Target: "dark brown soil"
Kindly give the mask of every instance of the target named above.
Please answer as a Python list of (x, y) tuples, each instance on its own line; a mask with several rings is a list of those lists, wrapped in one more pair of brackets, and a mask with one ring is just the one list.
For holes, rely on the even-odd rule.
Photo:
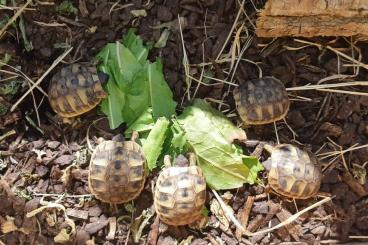
[[(54, 124), (54, 113), (42, 93), (35, 89), (34, 96), (40, 119), (39, 128), (32, 95), (27, 96), (14, 112), (6, 111), (0, 117), (0, 136), (15, 129), (14, 134), (0, 141), (0, 222), (2, 226), (0, 240), (5, 244), (55, 244), (54, 237), (64, 229), (68, 233), (72, 231), (61, 209), (48, 208), (32, 217), (26, 217), (27, 213), (55, 201), (65, 207), (67, 215), (76, 224), (76, 235), (69, 238), (70, 244), (95, 244), (134, 244), (134, 227), (129, 228), (131, 221), (141, 215), (143, 211), (152, 209), (151, 182), (157, 178), (157, 171), (151, 173), (144, 191), (134, 202), (134, 213), (125, 205), (119, 205), (117, 210), (90, 197), (87, 183), (88, 161), (86, 135), (88, 126), (100, 116), (97, 109), (82, 116), (77, 128)], [(62, 63), (87, 62), (107, 43), (120, 40), (129, 28), (135, 27), (139, 35), (147, 42), (155, 43), (160, 37), (162, 29), (156, 27), (163, 24), (171, 25), (169, 38), (164, 48), (151, 50), (150, 57), (162, 57), (165, 76), (174, 94), (174, 99), (179, 102), (178, 113), (190, 102), (185, 94), (186, 87), (182, 45), (177, 16), (184, 17), (183, 37), (193, 77), (199, 78), (201, 74), (201, 63), (208, 63), (205, 73), (220, 79), (230, 81), (233, 74), (229, 72), (230, 62), (215, 62), (238, 13), (240, 1), (211, 0), (207, 1), (182, 0), (132, 1), (119, 3), (95, 0), (71, 1), (78, 11), (77, 15), (56, 12), (61, 0), (50, 5), (43, 1), (37, 1), (22, 13), (27, 37), (34, 49), (27, 51), (20, 30), (10, 26), (0, 43), (1, 59), (6, 52), (12, 55), (9, 64), (19, 69), (35, 82), (67, 47), (74, 47)], [(173, 244), (177, 241), (182, 244), (278, 244), (282, 242), (300, 242), (287, 244), (329, 244), (344, 242), (351, 244), (368, 241), (355, 236), (368, 236), (368, 184), (365, 179), (368, 159), (368, 147), (346, 152), (343, 156), (320, 159), (324, 174), (321, 190), (325, 195), (333, 196), (332, 200), (304, 214), (290, 225), (259, 236), (240, 236), (231, 221), (229, 227), (218, 219), (212, 207), (215, 197), (208, 191), (209, 224), (201, 229), (191, 227), (173, 228), (159, 224), (154, 214), (148, 221), (139, 240), (138, 244)], [(292, 100), (290, 111), (286, 119), (287, 125), (282, 121), (277, 123), (277, 131), (280, 142), (307, 146), (314, 152), (320, 153), (344, 150), (357, 144), (368, 144), (368, 97), (314, 90), (288, 91)], [(357, 68), (345, 65), (350, 63), (324, 47), (328, 45), (358, 59), (361, 53), (361, 62), (368, 63), (368, 45), (363, 42), (354, 43), (354, 50), (350, 39), (332, 37), (304, 39), (321, 45), (321, 50), (314, 46), (296, 49), (304, 45), (291, 38), (263, 39), (254, 35), (254, 27), (242, 13), (237, 23), (235, 31), (242, 25), (253, 38), (242, 58), (257, 63), (264, 76), (272, 75), (282, 80), (287, 88), (319, 83), (321, 79), (337, 74), (354, 75)], [(267, 189), (257, 185), (247, 185), (229, 192), (232, 196), (226, 200), (242, 223), (248, 217), (247, 229), (254, 232), (276, 225), (289, 216), (319, 201), (321, 197), (294, 202), (271, 193), (267, 199)], [(226, 84), (209, 81), (209, 86), (200, 86), (195, 97), (225, 101), (223, 106), (213, 103), (214, 107), (229, 115), (235, 115), (234, 102)], [(246, 127), (248, 138), (277, 142), (274, 125)], [(259, 77), (257, 65), (241, 60), (236, 68), (233, 83)], [(116, 132), (109, 130), (107, 122), (102, 120), (92, 127), (89, 137), (96, 143), (100, 137), (109, 138)], [(0, 95), (0, 104), (7, 109), (17, 101), (28, 88), (26, 83), (15, 95)], [(255, 8), (261, 9), (265, 1), (245, 1), (245, 10), (250, 20), (255, 24), (256, 14)], [(367, 81), (368, 75), (367, 70), (361, 67), (355, 76), (327, 81), (331, 82)], [(2, 70), (15, 72), (9, 66), (2, 66), (0, 73), (1, 80), (11, 77)], [(354, 86), (343, 89), (358, 92), (367, 92), (367, 87)], [(134, 17), (131, 10), (146, 10), (147, 16)], [(222, 54), (231, 54), (230, 47), (235, 35), (234, 33)], [(113, 237), (109, 236), (110, 224), (116, 222), (116, 231)], [(15, 11), (1, 10), (0, 17), (12, 16)], [(40, 85), (46, 90), (53, 70)], [(249, 217), (245, 214), (248, 200), (253, 200)], [(240, 40), (242, 48), (248, 39), (243, 30)], [(191, 90), (192, 96), (198, 84), (193, 80)], [(232, 117), (233, 122), (239, 124), (239, 119)], [(75, 161), (79, 166), (68, 167)], [(14, 229), (5, 234), (10, 225)], [(16, 1), (18, 7), (24, 1)]]

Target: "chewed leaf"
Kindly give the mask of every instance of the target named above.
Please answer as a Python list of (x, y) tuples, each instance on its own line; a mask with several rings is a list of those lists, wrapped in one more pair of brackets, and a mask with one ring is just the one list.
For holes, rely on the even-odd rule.
[(173, 97), (172, 91), (171, 91), (164, 78), (162, 68), (162, 64), (160, 60), (157, 61), (148, 65), (148, 80), (150, 95), (150, 103), (152, 106), (154, 119), (162, 116), (169, 118), (175, 113), (176, 102), (172, 99)]
[(136, 131), (141, 134), (142, 132), (146, 132), (152, 129), (154, 125), (154, 121), (152, 115), (152, 108), (148, 108), (138, 119), (125, 130), (125, 137), (130, 137), (133, 131)]
[(205, 175), (208, 185), (215, 189), (229, 189), (241, 187), (244, 183), (253, 183), (256, 179), (258, 170), (262, 169), (257, 159), (243, 155), (239, 148), (230, 141), (228, 135), (237, 135), (242, 138), (241, 130), (234, 126), (225, 116), (211, 108), (211, 106), (202, 100), (195, 100), (192, 106), (186, 108), (180, 116), (178, 116), (177, 121), (185, 135), (189, 148), (196, 153), (198, 164), (202, 169)]
[(149, 50), (143, 43), (143, 40), (133, 32), (135, 32), (135, 29), (130, 29), (126, 35), (124, 36), (123, 43), (132, 53), (141, 64), (145, 63), (147, 59)]
[(106, 86), (108, 94), (108, 97), (101, 102), (101, 111), (108, 116), (109, 125), (111, 129), (113, 129), (117, 128), (120, 124), (124, 122), (124, 119), (122, 113), (122, 109), (124, 108), (125, 102), (125, 96), (123, 92), (112, 82), (108, 82)]
[(144, 144), (143, 145), (143, 151), (147, 160), (148, 166), (150, 170), (154, 169), (156, 166), (156, 162), (161, 153), (162, 147), (163, 144), (165, 139), (166, 133), (167, 130), (169, 125), (169, 121), (165, 118), (161, 116), (156, 122), (153, 128), (150, 132)]
[[(153, 119), (156, 120), (160, 117), (170, 118), (175, 112), (176, 103), (173, 99), (172, 93), (164, 78), (162, 66), (160, 59), (153, 63), (147, 60), (149, 48), (143, 44), (142, 39), (134, 33), (134, 29), (130, 29), (122, 42), (108, 43), (96, 56), (100, 63), (98, 69), (108, 74), (109, 78), (106, 87), (109, 94), (108, 98), (103, 100), (101, 106), (102, 111), (108, 116), (109, 122), (111, 129), (118, 127), (123, 121), (129, 128), (149, 108), (151, 108)], [(123, 96), (123, 101), (120, 100)]]

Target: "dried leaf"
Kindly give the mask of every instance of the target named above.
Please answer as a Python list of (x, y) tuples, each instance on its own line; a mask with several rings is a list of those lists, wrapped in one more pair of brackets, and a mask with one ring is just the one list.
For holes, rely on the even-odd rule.
[(7, 233), (14, 232), (12, 231), (17, 231), (18, 229), (14, 223), (14, 218), (9, 216), (6, 216), (6, 220), (7, 219), (1, 226), (1, 229), (2, 233), (6, 234)]
[(138, 243), (141, 237), (143, 229), (147, 225), (149, 220), (153, 215), (151, 208), (147, 208), (149, 209), (144, 210), (141, 215), (134, 220), (131, 225), (130, 228), (131, 231), (135, 242)]
[(229, 221), (224, 212), (219, 202), (215, 198), (211, 200), (210, 207), (211, 212), (216, 216), (219, 221), (224, 227), (224, 229), (225, 231), (229, 229)]
[(64, 228), (54, 237), (54, 241), (58, 243), (65, 243), (69, 241), (70, 239), (70, 233), (69, 235), (66, 228)]

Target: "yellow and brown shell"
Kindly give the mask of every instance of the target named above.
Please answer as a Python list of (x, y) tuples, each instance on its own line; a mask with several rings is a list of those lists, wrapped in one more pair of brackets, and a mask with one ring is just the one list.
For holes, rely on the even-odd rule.
[(171, 166), (163, 169), (157, 180), (154, 195), (154, 204), (156, 212), (160, 219), (165, 223), (169, 225), (177, 226), (190, 224), (197, 220), (201, 217), (202, 209), (203, 209), (206, 197), (206, 182), (201, 169), (197, 166)]
[(319, 190), (322, 178), (322, 174), (316, 158), (311, 152), (299, 149), (299, 148), (289, 144), (282, 144), (275, 146), (271, 153), (268, 177), (268, 183), (272, 189), (273, 189), (278, 193), (287, 197), (298, 199), (306, 199), (314, 196)]
[[(53, 110), (59, 115), (64, 118), (68, 118), (77, 116), (91, 110), (99, 104), (103, 98), (107, 97), (107, 93), (103, 90), (101, 82), (104, 82), (102, 78), (94, 66), (84, 66), (80, 64), (71, 64), (60, 69), (51, 79), (48, 90), (48, 96), (49, 102)], [(102, 77), (105, 79), (106, 75)]]
[(239, 115), (246, 125), (258, 125), (271, 123), (285, 117), (288, 112), (290, 104), (287, 92), (282, 82), (275, 78), (267, 76), (262, 78), (250, 80), (241, 84), (235, 88), (233, 93), (236, 106)]
[(92, 154), (89, 169), (89, 177), (88, 179), (90, 192), (98, 199), (104, 202), (115, 204), (124, 203), (135, 199), (141, 192), (144, 187), (145, 182), (148, 171), (144, 154), (140, 145), (134, 141), (127, 141), (107, 140), (98, 145)]

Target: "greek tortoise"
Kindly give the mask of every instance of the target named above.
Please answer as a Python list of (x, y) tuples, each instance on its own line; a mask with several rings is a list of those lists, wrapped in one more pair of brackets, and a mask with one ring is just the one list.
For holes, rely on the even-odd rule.
[(48, 89), (48, 98), (52, 109), (62, 118), (69, 118), (77, 116), (91, 110), (99, 104), (103, 98), (107, 98), (107, 93), (102, 89), (102, 84), (108, 81), (108, 75), (97, 71), (96, 67), (90, 65), (86, 66), (81, 64), (75, 63), (61, 68), (51, 79)]
[(243, 122), (248, 125), (257, 125), (268, 124), (281, 119), (285, 117), (288, 112), (290, 104), (286, 89), (281, 81), (273, 77), (268, 76), (257, 79), (249, 80), (235, 88), (233, 92), (236, 108)]
[(161, 172), (157, 180), (154, 195), (154, 207), (159, 218), (166, 224), (174, 226), (178, 226), (190, 224), (200, 219), (205, 202), (206, 196), (206, 182), (203, 174), (201, 170), (198, 166), (195, 166), (195, 155), (190, 153), (189, 163), (188, 167), (188, 160), (183, 155), (179, 155), (176, 159), (176, 166), (171, 166), (170, 156), (166, 155), (164, 159), (165, 167)]
[(309, 151), (301, 149), (291, 144), (281, 144), (274, 146), (267, 144), (264, 147), (271, 155), (263, 164), (268, 171), (268, 183), (273, 190), (284, 196), (296, 199), (307, 199), (312, 197), (318, 193), (321, 184), (322, 174), (318, 161), (314, 154)]
[(116, 204), (125, 203), (134, 199), (140, 194), (144, 186), (148, 170), (145, 157), (142, 150), (141, 146), (135, 142), (138, 137), (138, 133), (134, 132), (130, 141), (126, 141), (122, 135), (117, 135), (111, 140), (104, 141), (96, 147), (92, 154), (90, 162), (88, 182), (91, 193), (98, 199), (107, 203)]

